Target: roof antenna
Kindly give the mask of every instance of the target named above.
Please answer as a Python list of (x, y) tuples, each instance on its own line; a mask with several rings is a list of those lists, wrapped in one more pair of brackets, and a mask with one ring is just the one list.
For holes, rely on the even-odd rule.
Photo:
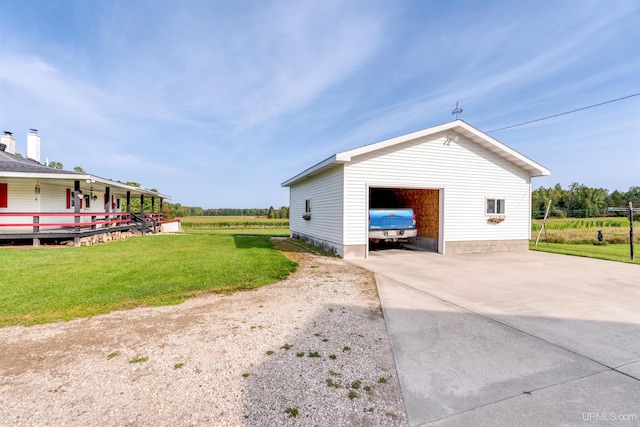
[(455, 109), (452, 111), (452, 115), (456, 114), (456, 120), (458, 119), (459, 115), (461, 115), (463, 111), (463, 109), (459, 107), (459, 104), (457, 100)]

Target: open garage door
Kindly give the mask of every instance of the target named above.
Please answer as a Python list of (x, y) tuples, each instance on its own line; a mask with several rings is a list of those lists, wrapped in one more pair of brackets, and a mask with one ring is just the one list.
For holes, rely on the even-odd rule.
[[(441, 214), (440, 209), (441, 204), (440, 189), (393, 188), (369, 187), (369, 209), (386, 209), (409, 208), (413, 209), (416, 217), (417, 237), (410, 238), (408, 243), (403, 244), (405, 248), (417, 250), (439, 251), (440, 229)], [(375, 249), (382, 249), (385, 245), (375, 245)], [(369, 241), (369, 250), (374, 249)]]

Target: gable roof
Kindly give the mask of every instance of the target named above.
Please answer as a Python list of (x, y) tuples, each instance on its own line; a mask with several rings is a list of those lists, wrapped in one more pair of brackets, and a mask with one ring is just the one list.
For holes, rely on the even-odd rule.
[(445, 131), (452, 131), (516, 165), (527, 171), (533, 176), (547, 176), (551, 174), (549, 170), (523, 155), (463, 121), (458, 119), (454, 121), (368, 145), (338, 153), (309, 168), (297, 175), (282, 183), (281, 186), (287, 187), (331, 169), (339, 165), (350, 162), (354, 157), (397, 145), (420, 138), (436, 134)]
[(84, 181), (92, 183), (97, 183), (104, 186), (114, 187), (126, 191), (130, 191), (134, 195), (156, 196), (169, 199), (170, 197), (151, 190), (140, 187), (136, 187), (95, 176), (90, 174), (51, 168), (31, 159), (26, 159), (4, 151), (0, 150), (0, 177), (27, 178), (50, 179), (63, 179)]

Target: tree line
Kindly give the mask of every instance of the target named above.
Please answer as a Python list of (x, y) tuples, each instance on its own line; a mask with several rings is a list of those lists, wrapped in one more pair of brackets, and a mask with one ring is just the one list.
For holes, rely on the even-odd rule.
[(289, 209), (286, 205), (276, 209), (272, 205), (268, 208), (210, 208), (206, 209), (199, 207), (184, 206), (179, 203), (163, 203), (163, 218), (170, 219), (178, 217), (197, 216), (236, 216), (259, 217), (266, 217), (272, 219), (289, 219)]
[(629, 202), (632, 202), (634, 207), (640, 207), (640, 186), (633, 186), (626, 192), (616, 190), (611, 192), (604, 188), (592, 188), (579, 183), (572, 183), (566, 190), (559, 184), (548, 188), (540, 187), (532, 192), (532, 217), (538, 219), (543, 217), (549, 200), (551, 200), (550, 216), (561, 217), (585, 217), (612, 216), (622, 216), (629, 215), (622, 212), (609, 212), (607, 208), (620, 207), (628, 207)]

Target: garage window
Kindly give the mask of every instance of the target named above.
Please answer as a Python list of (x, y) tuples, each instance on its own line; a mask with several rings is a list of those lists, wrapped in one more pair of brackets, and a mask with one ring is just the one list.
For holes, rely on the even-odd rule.
[(490, 198), (486, 198), (486, 214), (505, 214), (505, 199)]
[(306, 199), (305, 202), (305, 213), (311, 213), (311, 199)]

